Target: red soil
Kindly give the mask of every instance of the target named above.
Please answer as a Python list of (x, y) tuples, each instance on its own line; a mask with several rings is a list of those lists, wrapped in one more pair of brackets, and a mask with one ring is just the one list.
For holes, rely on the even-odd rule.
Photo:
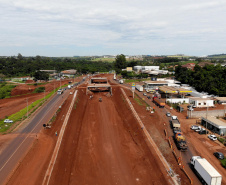
[[(113, 97), (104, 96), (104, 93), (95, 93), (93, 99), (89, 100), (85, 93), (85, 88), (80, 88), (78, 94), (76, 109), (73, 109), (65, 133), (54, 169), (51, 177), (50, 184), (89, 184), (94, 185), (107, 184), (138, 184), (142, 185), (151, 184), (173, 184), (170, 179), (155, 152), (150, 148), (142, 131), (132, 114), (129, 107), (124, 100), (120, 90), (117, 86), (113, 86)], [(39, 140), (35, 142), (32, 149), (27, 155), (11, 179), (8, 184), (41, 184), (48, 166), (57, 137), (54, 135), (55, 131), (59, 131), (62, 123), (62, 120), (66, 114), (71, 101), (72, 95), (68, 98), (57, 117), (57, 119), (50, 130), (45, 130), (39, 136)], [(145, 106), (138, 105), (136, 101), (132, 97), (131, 91), (126, 91), (127, 95), (153, 139), (168, 162), (176, 174), (178, 174), (182, 185), (190, 184), (189, 180), (180, 169), (165, 138), (164, 128), (170, 133), (171, 129), (167, 118), (163, 109), (156, 108), (155, 114), (151, 114), (145, 110)], [(190, 125), (195, 124), (195, 120), (186, 119), (185, 116), (171, 109), (170, 111), (173, 115), (177, 115), (181, 123), (183, 133), (185, 134), (188, 141), (190, 150), (196, 155), (200, 155), (208, 160), (219, 172), (223, 177), (223, 184), (226, 184), (225, 180), (226, 172), (221, 166), (219, 162), (212, 154), (215, 151), (220, 151), (226, 154), (225, 148), (219, 143), (208, 140), (206, 136), (198, 134), (190, 130)], [(190, 169), (189, 174), (192, 178), (196, 176)], [(200, 184), (200, 182), (194, 178), (194, 184)], [(103, 101), (99, 102), (98, 100), (101, 95)], [(165, 107), (169, 112), (169, 107)], [(150, 102), (153, 107), (154, 105)]]
[[(42, 98), (50, 92), (54, 90), (54, 88), (60, 87), (60, 81), (51, 81), (44, 85), (37, 85), (39, 86), (23, 84), (18, 85), (12, 90), (11, 95), (16, 97), (13, 97), (5, 99), (0, 99), (0, 110), (1, 114), (0, 115), (0, 119), (4, 119), (5, 117), (13, 114), (19, 111), (27, 106), (27, 98), (28, 100), (28, 105), (37, 100)], [(40, 87), (43, 86), (45, 87), (45, 94), (43, 93), (31, 93), (38, 87)], [(61, 85), (69, 84), (68, 83), (69, 81), (73, 81), (73, 79), (66, 79), (68, 80), (63, 80), (61, 81)], [(75, 79), (75, 82), (77, 82), (81, 80), (81, 77)]]
[[(51, 177), (50, 184), (104, 184), (143, 184), (170, 184), (170, 180), (154, 151), (148, 147), (142, 131), (139, 127), (137, 122), (131, 113), (123, 99), (119, 88), (115, 87), (113, 97), (107, 97), (100, 93), (94, 94), (94, 98), (90, 100), (83, 89), (79, 90), (76, 108), (72, 110), (72, 113), (68, 123), (55, 166)], [(41, 184), (49, 161), (51, 153), (46, 150), (45, 146), (41, 147), (41, 144), (36, 144), (23, 161), (28, 165), (21, 165), (11, 179), (9, 183), (10, 184)], [(66, 105), (54, 124), (53, 129), (44, 131), (46, 134), (51, 135), (50, 144), (51, 149), (53, 139), (55, 139), (54, 132), (60, 128), (55, 128), (61, 122), (61, 116), (66, 115)], [(32, 182), (25, 177), (28, 173), (31, 178), (32, 173), (36, 173)], [(45, 156), (42, 156), (37, 153), (45, 152)], [(101, 95), (103, 101), (99, 102), (98, 100)], [(44, 165), (43, 161), (48, 161)], [(39, 156), (36, 161), (36, 155)], [(42, 143), (42, 140), (37, 141)], [(42, 162), (39, 161), (42, 157)], [(34, 171), (39, 168), (37, 172)], [(32, 165), (32, 171), (30, 168)], [(52, 134), (47, 133), (48, 131)]]

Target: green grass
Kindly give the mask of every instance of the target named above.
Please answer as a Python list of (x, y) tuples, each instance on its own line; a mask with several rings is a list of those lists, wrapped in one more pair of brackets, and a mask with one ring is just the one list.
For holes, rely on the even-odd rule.
[(98, 61), (107, 62), (111, 63), (115, 61), (115, 58), (96, 58), (91, 61)]
[(132, 82), (136, 83), (135, 82), (148, 81), (152, 79), (149, 78), (145, 79), (147, 78), (143, 79), (125, 79), (125, 83), (134, 83)]
[(33, 92), (34, 93), (40, 93), (45, 91), (45, 87), (40, 87), (36, 88)]
[[(11, 126), (15, 124), (15, 122), (21, 121), (27, 118), (27, 107), (25, 107), (25, 108), (16, 113), (9, 116), (6, 118), (13, 120), (13, 123), (9, 123), (5, 124), (4, 121), (5, 120), (0, 120), (0, 133), (6, 133), (6, 131), (8, 131), (11, 127)], [(31, 114), (30, 111), (33, 112), (45, 102), (43, 101), (45, 101), (53, 95), (59, 88), (57, 88), (57, 90), (56, 88), (54, 92), (54, 90), (45, 96), (45, 99), (44, 97), (34, 102), (28, 106), (28, 109), (29, 115)]]
[(134, 99), (140, 106), (144, 106), (149, 107), (149, 105), (141, 98), (136, 94), (135, 95)]
[(221, 160), (220, 159), (221, 164), (225, 169), (226, 167), (226, 158)]
[(0, 85), (0, 99), (3, 99), (11, 96), (11, 93), (12, 89), (16, 87), (16, 85), (8, 85), (7, 83), (3, 83), (1, 84)]

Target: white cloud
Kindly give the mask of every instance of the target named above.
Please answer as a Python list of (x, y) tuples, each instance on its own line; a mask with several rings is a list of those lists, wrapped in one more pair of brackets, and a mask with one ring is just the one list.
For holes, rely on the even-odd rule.
[[(73, 0), (50, 0), (46, 1), (42, 0), (37, 1), (25, 0), (0, 0), (1, 5), (0, 10), (0, 24), (3, 25), (0, 31), (0, 47), (10, 47), (12, 53), (18, 50), (18, 46), (31, 47), (49, 46), (50, 55), (65, 55), (59, 52), (61, 45), (70, 47), (73, 46), (84, 50), (88, 47), (100, 47), (103, 54), (118, 51), (118, 52), (125, 51), (129, 54), (166, 54), (182, 53), (203, 55), (204, 54), (211, 54), (211, 43), (215, 42), (220, 54), (224, 52), (225, 46), (221, 44), (226, 41), (225, 34), (226, 30), (225, 17), (226, 2), (222, 0), (183, 0), (174, 0), (170, 1), (166, 0), (157, 1), (151, 0), (132, 0), (128, 1), (90, 0), (77, 1)], [(79, 53), (73, 53), (72, 49), (70, 55), (79, 55)], [(6, 51), (2, 50), (0, 55), (5, 55)]]

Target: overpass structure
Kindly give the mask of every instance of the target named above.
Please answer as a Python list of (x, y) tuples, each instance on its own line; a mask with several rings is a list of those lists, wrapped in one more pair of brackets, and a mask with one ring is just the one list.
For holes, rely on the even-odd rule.
[(107, 78), (91, 78), (90, 82), (87, 87), (86, 94), (88, 91), (97, 92), (110, 92), (111, 96), (112, 94), (112, 88), (110, 84), (108, 82)]

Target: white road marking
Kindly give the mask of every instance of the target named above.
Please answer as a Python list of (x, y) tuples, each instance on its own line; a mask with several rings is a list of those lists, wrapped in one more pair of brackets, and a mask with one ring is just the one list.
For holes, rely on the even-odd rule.
[[(2, 170), (14, 155), (25, 141), (31, 134), (34, 130), (45, 117), (44, 115), (43, 117), (36, 125), (32, 130), (22, 142), (16, 149), (10, 157), (4, 164), (0, 170), (1, 173)], [(48, 112), (47, 110), (46, 116), (50, 110), (51, 110), (50, 108)], [(60, 99), (55, 103), (56, 104)]]
[(42, 185), (46, 184), (48, 185), (50, 180), (53, 169), (58, 155), (62, 140), (64, 134), (68, 121), (69, 117), (71, 113), (71, 111), (73, 107), (74, 101), (75, 103), (75, 98), (77, 94), (77, 89), (74, 94), (74, 96), (68, 111), (65, 117), (65, 119), (60, 132), (55, 148), (47, 170), (43, 181)]

